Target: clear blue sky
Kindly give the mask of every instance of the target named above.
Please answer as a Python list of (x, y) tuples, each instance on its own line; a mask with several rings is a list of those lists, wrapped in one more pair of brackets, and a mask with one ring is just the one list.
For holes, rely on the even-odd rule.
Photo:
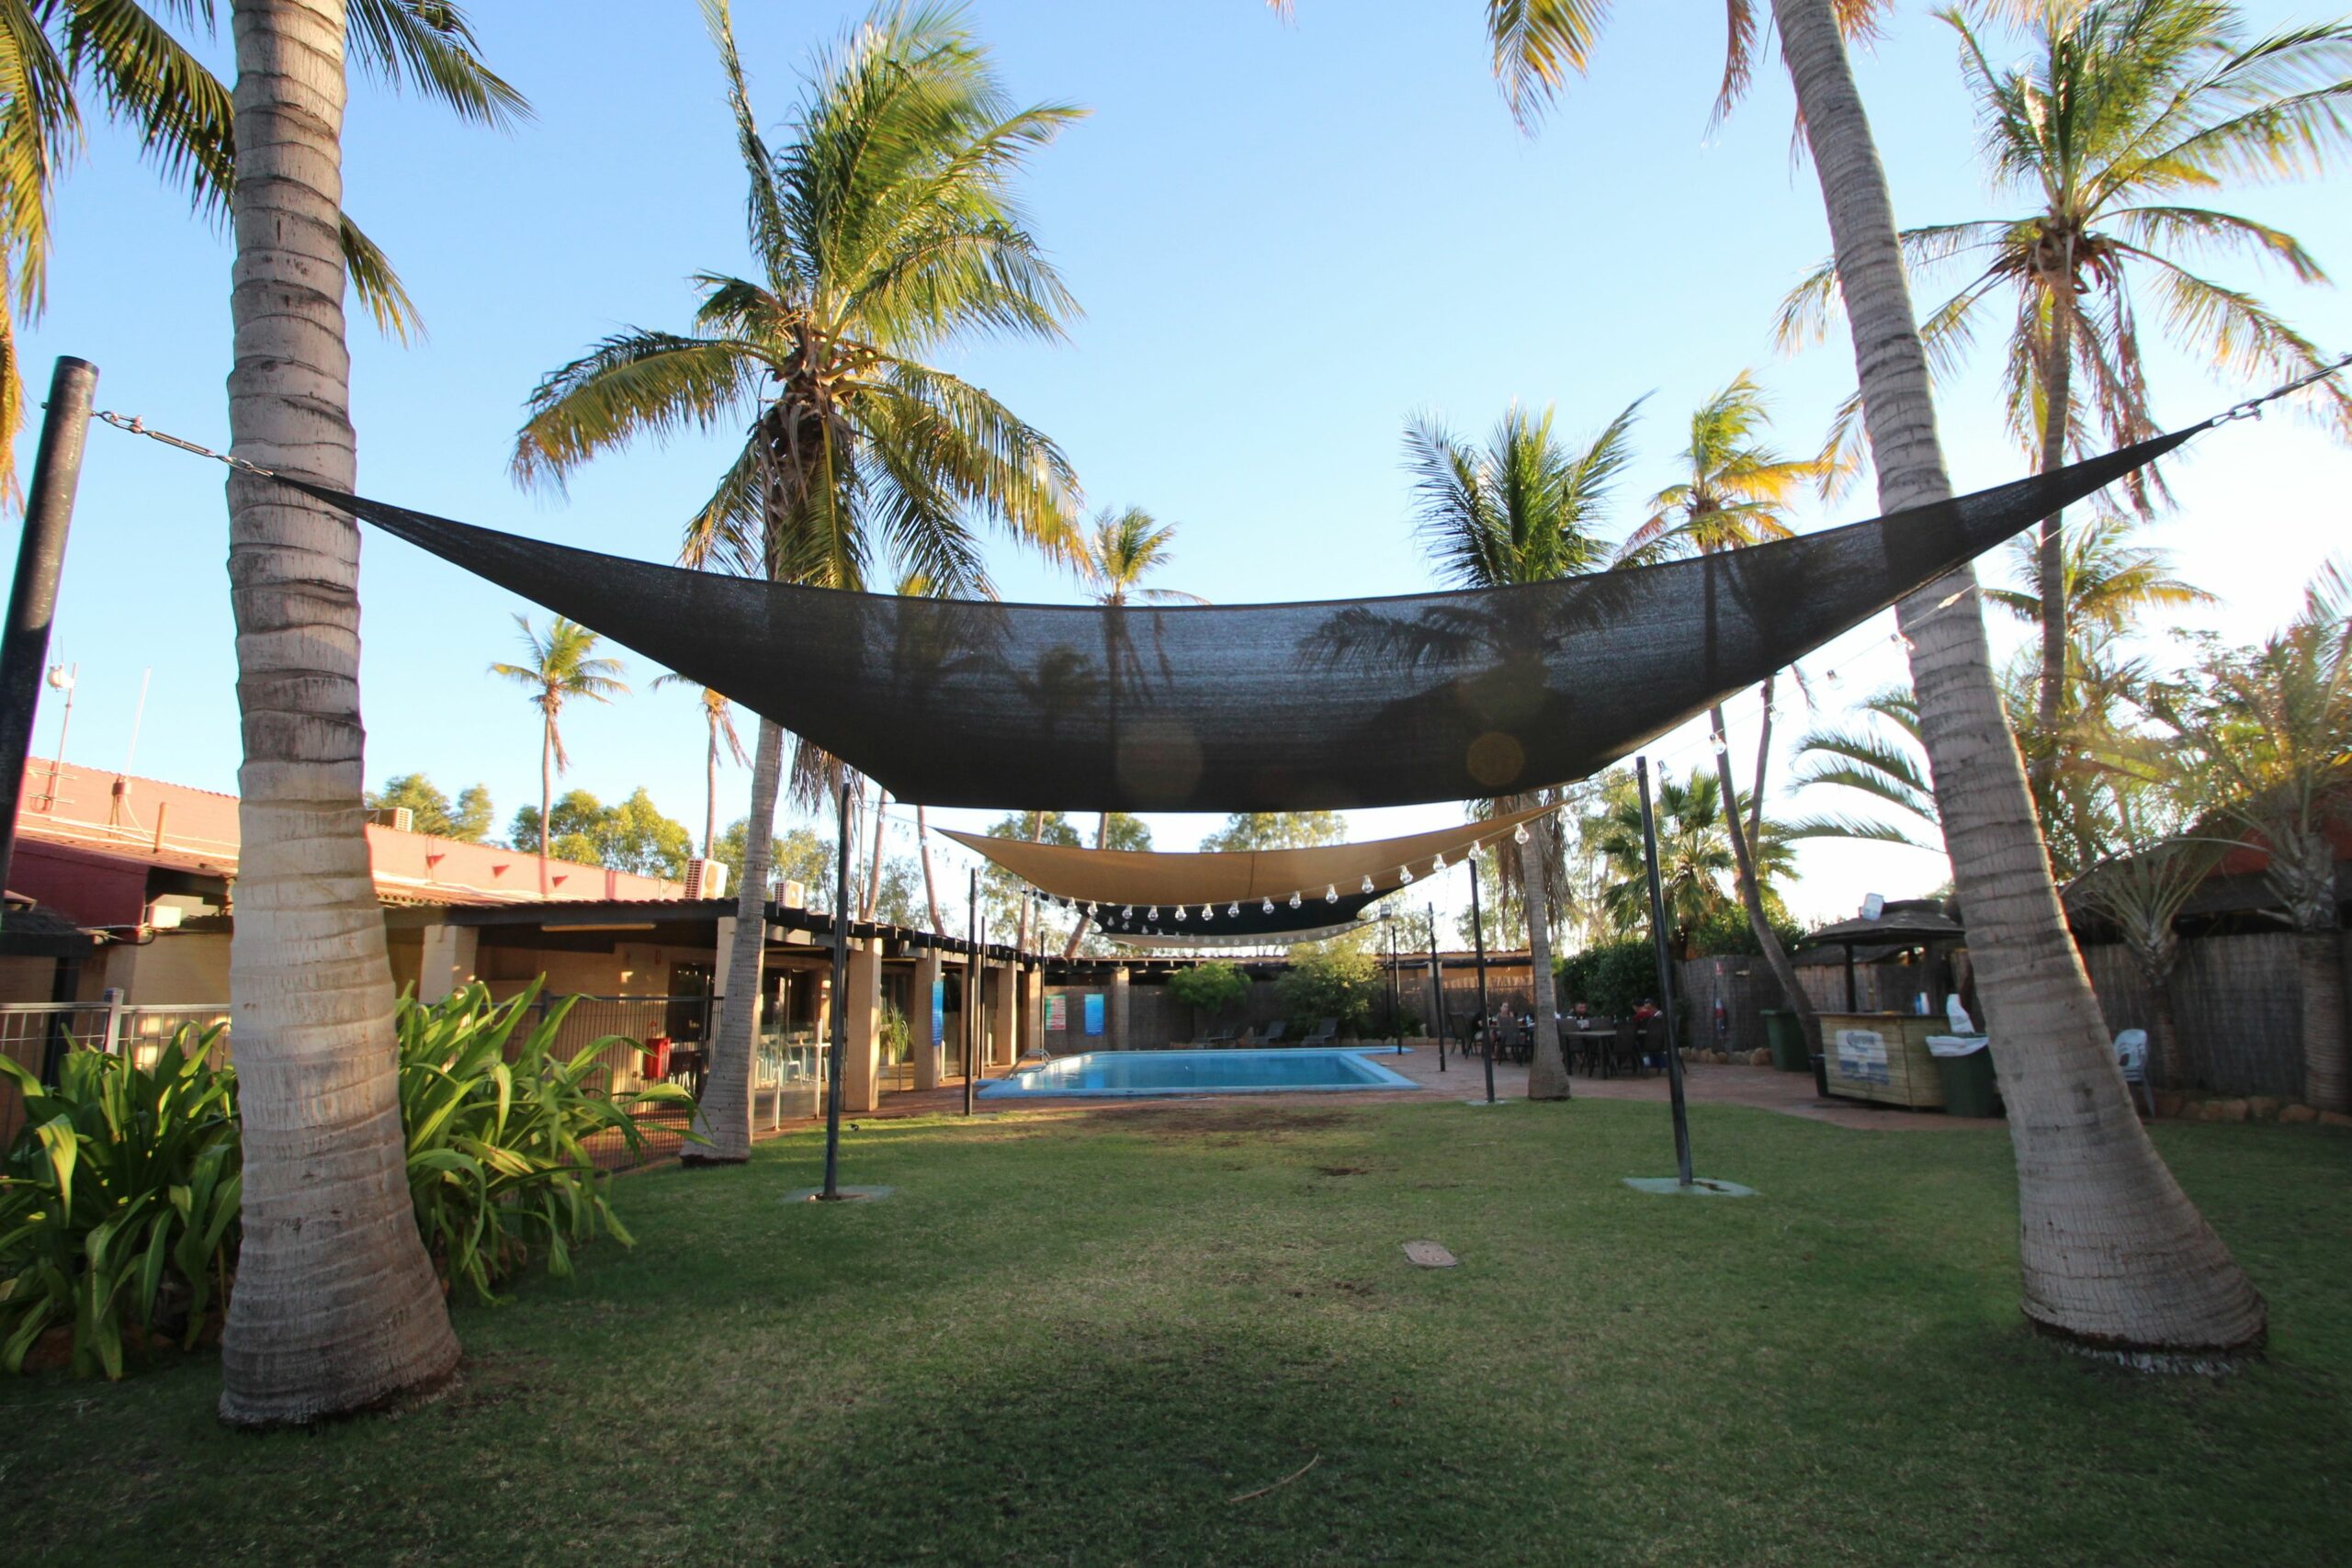
[[(1827, 247), (1812, 170), (1790, 159), (1790, 94), (1775, 64), (1748, 105), (1710, 139), (1721, 13), (1709, 2), (1619, 7), (1598, 66), (1532, 140), (1515, 130), (1490, 82), (1474, 0), (1303, 0), (1290, 27), (1253, 0), (1169, 0), (1093, 6), (983, 0), (969, 11), (1017, 96), (1089, 105), (1093, 114), (1034, 161), (1032, 224), (1087, 310), (1064, 345), (974, 344), (952, 362), (1065, 445), (1095, 505), (1140, 504), (1181, 527), (1170, 582), (1224, 603), (1408, 592), (1431, 581), (1410, 536), (1399, 430), (1420, 409), (1482, 434), (1510, 400), (1556, 404), (1566, 431), (1587, 433), (1636, 396), (1652, 398), (1623, 513), (1666, 481), (1688, 410), (1745, 366), (1773, 390), (1787, 446), (1809, 450), (1852, 374), (1844, 342), (1776, 360), (1767, 329), (1778, 298)], [(660, 560), (724, 461), (725, 441), (686, 441), (593, 464), (562, 500), (517, 493), (504, 469), (522, 401), (537, 378), (617, 325), (683, 326), (691, 270), (743, 268), (741, 179), (716, 67), (692, 0), (588, 0), (562, 8), (476, 6), (488, 57), (535, 102), (538, 118), (507, 137), (457, 126), (430, 107), (357, 82), (345, 140), (347, 206), (393, 257), (428, 318), (429, 340), (406, 349), (352, 326), (362, 490), (409, 506)], [(124, 763), (143, 670), (153, 671), (135, 771), (233, 790), (238, 748), (220, 469), (106, 430), (94, 432), (60, 612), (58, 655), (81, 666), (71, 755), (107, 768)], [(101, 366), (100, 404), (212, 445), (225, 445), (228, 250), (103, 128), (61, 190), (50, 312), (22, 347), (30, 380), (65, 352)], [(371, 535), (362, 581), (370, 782), (421, 769), (447, 789), (487, 782), (503, 823), (538, 790), (536, 715), (484, 666), (514, 654), (516, 600), (437, 561)], [(2301, 582), (2342, 538), (2348, 458), (2311, 430), (2278, 418), (2203, 439), (2177, 476), (2182, 508), (2159, 536), (2227, 605), (2199, 621), (2250, 638), (2287, 615)], [(1984, 188), (1948, 30), (1910, 6), (1859, 69), (1905, 223), (2016, 211)], [(690, 693), (648, 690), (653, 671), (630, 659), (635, 697), (567, 713), (572, 784), (614, 800), (639, 784), (697, 831), (703, 816), (701, 717)], [(739, 28), (763, 121), (785, 118), (811, 51), (857, 14), (841, 6), (741, 4)], [(1943, 879), (1939, 860), (1902, 850), (1817, 845), (1804, 851), (1801, 914), (1848, 913), (1864, 891), (1920, 893)], [(1947, 395), (1941, 419), (1956, 479), (1970, 489), (2021, 471), (1984, 373)], [(2352, 209), (2339, 187), (2291, 186), (2239, 193), (2234, 207), (2299, 233), (2327, 265), (2352, 268)], [(2352, 347), (2352, 309), (2340, 294), (2226, 266), (2332, 349)], [(1848, 695), (1901, 673), (1882, 626), (1809, 660)], [(2159, 412), (2177, 423), (2248, 391), (2159, 355)], [(1077, 589), (1002, 547), (994, 566), (1008, 596), (1070, 599)], [(1366, 838), (1452, 818), (1442, 807), (1356, 814)], [(1189, 847), (1208, 821), (1155, 818), (1160, 847)], [(2247, 16), (2265, 29), (2326, 13), (2258, 3)], [(1660, 749), (1682, 769), (1706, 755), (1688, 732)], [(745, 774), (727, 774), (721, 823), (741, 815)], [(57, 741), (53, 703), (35, 732), (37, 752)], [(1869, 514), (1860, 497), (1814, 523)]]

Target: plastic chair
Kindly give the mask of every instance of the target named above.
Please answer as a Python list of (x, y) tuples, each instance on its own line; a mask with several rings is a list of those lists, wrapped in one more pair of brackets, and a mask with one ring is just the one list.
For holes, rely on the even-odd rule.
[(2114, 1041), (2117, 1062), (2128, 1088), (2135, 1085), (2141, 1089), (2151, 1120), (2156, 1115), (2152, 1088), (2147, 1077), (2148, 1037), (2145, 1030), (2134, 1028), (2119, 1032)]

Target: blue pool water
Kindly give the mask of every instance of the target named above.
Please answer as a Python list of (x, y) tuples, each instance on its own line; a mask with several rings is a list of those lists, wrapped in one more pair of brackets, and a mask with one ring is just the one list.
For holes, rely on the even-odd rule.
[(986, 1082), (977, 1090), (981, 1098), (1012, 1099), (1394, 1089), (1418, 1088), (1414, 1082), (1351, 1050), (1274, 1048), (1091, 1053), (1060, 1059), (1006, 1079)]

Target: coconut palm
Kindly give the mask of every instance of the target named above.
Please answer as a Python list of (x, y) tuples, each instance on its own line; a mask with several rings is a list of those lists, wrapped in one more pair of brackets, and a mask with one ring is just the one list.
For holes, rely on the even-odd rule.
[(2352, 589), (2338, 569), (2329, 568), (2308, 592), (2304, 612), (2294, 624), (2253, 649), (2208, 657), (2192, 680), (2155, 690), (2150, 710), (2192, 750), (2216, 816), (2233, 823), (2267, 852), (2265, 879), (2298, 935), (2306, 1100), (2324, 1110), (2352, 1111), (2352, 1074), (2347, 1074), (2343, 979), (2337, 953), (2335, 852), (2328, 829), (2337, 822), (2352, 773)]
[[(216, 225), (227, 217), (235, 175), (234, 107), (231, 92), (171, 34), (169, 21), (214, 29), (217, 0), (175, 0), (148, 7), (124, 0), (0, 0), (0, 490), (13, 490), (13, 443), (24, 406), (15, 333), (43, 312), (55, 186), (84, 141), (83, 91), (92, 92), (106, 115), (130, 128), (164, 180)], [(346, 51), (365, 70), (436, 99), (467, 119), (505, 126), (529, 114), (524, 98), (481, 62), (464, 11), (445, 0), (348, 0), (354, 28)], [(338, 217), (342, 261), (351, 286), (381, 330), (404, 339), (417, 325), (417, 311), (387, 259), (347, 217)]]
[[(1553, 410), (1537, 414), (1513, 403), (1482, 448), (1470, 446), (1427, 415), (1408, 422), (1405, 438), (1408, 469), (1415, 476), (1417, 531), (1442, 579), (1464, 587), (1487, 588), (1551, 580), (1597, 570), (1607, 563), (1607, 551), (1596, 531), (1610, 494), (1631, 457), (1631, 429), (1640, 405), (1637, 399), (1580, 448), (1572, 449), (1555, 436)], [(1534, 984), (1535, 1043), (1531, 1061), (1528, 1092), (1532, 1099), (1567, 1099), (1570, 1086), (1557, 1035), (1550, 930), (1559, 883), (1546, 872), (1557, 858), (1554, 823), (1547, 813), (1515, 833), (1517, 855), (1498, 855), (1498, 872), (1517, 884), (1525, 910)], [(1521, 795), (1498, 804), (1506, 812), (1538, 804), (1533, 796)]]
[(552, 782), (570, 766), (560, 727), (562, 705), (571, 698), (606, 703), (628, 690), (618, 678), (622, 666), (617, 660), (594, 655), (601, 637), (588, 628), (557, 615), (542, 637), (525, 615), (514, 616), (528, 657), (526, 664), (492, 663), (489, 671), (524, 685), (531, 694), (528, 701), (540, 713), (542, 734), (542, 802), (538, 823), (539, 892), (547, 895)]
[[(513, 460), (521, 482), (553, 483), (598, 453), (686, 429), (746, 429), (748, 438), (707, 502), (687, 522), (683, 557), (690, 564), (846, 590), (865, 586), (881, 555), (953, 595), (984, 594), (989, 585), (969, 519), (979, 516), (1054, 554), (1069, 555), (1076, 481), (1057, 446), (980, 389), (926, 362), (924, 355), (982, 333), (1056, 337), (1074, 307), (1057, 275), (1022, 226), (1009, 186), (1027, 159), (1080, 113), (1060, 105), (1012, 110), (983, 48), (947, 12), (883, 7), (821, 58), (782, 148), (772, 154), (754, 119), (725, 0), (705, 0), (751, 192), (746, 211), (757, 276), (699, 274), (703, 302), (687, 333), (633, 329), (608, 337), (537, 386)], [(754, 997), (763, 950), (766, 857), (783, 768), (783, 730), (763, 718), (758, 733), (730, 984)], [(703, 1103), (710, 1161), (749, 1158), (752, 1009), (724, 1010)], [(793, 772), (806, 793), (830, 792), (826, 759), (804, 747)]]
[[(1660, 774), (1654, 804), (1661, 890), (1669, 920), (1677, 931), (1689, 931), (1726, 910), (1736, 897), (1737, 860), (1733, 852), (1727, 826), (1731, 817), (1716, 774), (1696, 767), (1685, 782)], [(1595, 840), (1616, 878), (1604, 887), (1601, 897), (1613, 929), (1622, 933), (1637, 929), (1648, 921), (1646, 867), (1638, 795), (1622, 782), (1605, 801)], [(1792, 868), (1791, 850), (1778, 825), (1758, 816), (1759, 827), (1752, 841), (1755, 870), (1768, 897), (1771, 883)], [(1736, 797), (1736, 808), (1745, 813), (1753, 803)]]
[(1081, 577), (1098, 604), (1115, 605), (1135, 602), (1206, 604), (1200, 595), (1170, 588), (1143, 585), (1143, 579), (1172, 562), (1170, 546), (1176, 525), (1159, 524), (1141, 507), (1129, 507), (1114, 513), (1107, 509), (1098, 514), (1083, 539), (1080, 566)]
[[(2097, 1346), (2166, 1353), (2233, 1348), (2259, 1342), (2267, 1322), (2264, 1303), (2147, 1141), (2114, 1064), (2094, 995), (2071, 942), (2037, 829), (2024, 769), (2006, 727), (1972, 569), (1962, 567), (1899, 604), (1928, 754), (1983, 994), (2002, 1026), (1996, 1038), (2019, 1179), (2024, 1311), (2049, 1331)], [(1878, 0), (1771, 0), (1770, 10), (1830, 226), (1839, 296), (1854, 344), (1862, 419), (1876, 466), (1879, 510), (1890, 513), (1950, 499), (1951, 491), (1936, 429), (1928, 358), (1916, 322), (1888, 186), (1847, 54), (1847, 37), (1869, 30), (1886, 7)], [(1498, 76), (1522, 125), (1587, 65), (1607, 0), (1490, 0), (1487, 14)], [(1764, 12), (1753, 0), (1725, 0), (1730, 44), (1717, 112), (1735, 102), (1751, 79)]]
[[(2006, 403), (2011, 428), (2050, 470), (2093, 445), (2120, 446), (2155, 432), (2138, 323), (2143, 304), (2155, 305), (2165, 335), (2236, 380), (2281, 381), (2308, 373), (2322, 361), (2317, 347), (2255, 297), (2191, 269), (2210, 257), (2240, 257), (2282, 266), (2300, 282), (2324, 282), (2322, 267), (2294, 236), (2217, 207), (2181, 204), (2233, 185), (2317, 175), (2352, 137), (2352, 25), (2307, 27), (2248, 40), (2237, 7), (2204, 0), (2042, 0), (2000, 8), (2027, 19), (2031, 53), (2012, 65), (1962, 8), (1939, 13), (1960, 37), (1962, 70), (1977, 102), (1986, 163), (2003, 186), (2030, 199), (2030, 210), (1906, 231), (1900, 241), (1916, 267), (1968, 259), (1977, 273), (1928, 317), (1924, 335), (1938, 363), (1956, 363), (1991, 314), (2007, 318)], [(2059, 514), (2043, 522), (2037, 554), (2038, 598), (2062, 612), (2041, 617), (2041, 727), (2056, 728), (2066, 643), (2065, 550)], [(1782, 309), (1781, 333), (1792, 342), (1812, 335), (1837, 299), (1834, 261), (1800, 284)], [(2352, 393), (2323, 383), (2308, 398), (2338, 434), (2352, 434)], [(2128, 485), (2143, 503), (2161, 488), (2152, 474)]]
[[(236, 623), (242, 739), (238, 916), (230, 951), (243, 1135), (243, 1246), (221, 1344), (222, 1418), (240, 1425), (308, 1424), (444, 1382), (459, 1357), (439, 1284), (415, 1224), (399, 1107), (394, 992), (364, 826), (364, 739), (358, 706), (357, 538), (343, 514), (248, 471), (232, 469), (228, 482), (231, 601)], [(233, 237), (229, 426), (238, 460), (347, 491), (356, 480), (344, 314), (340, 136), (345, 99), (344, 6), (307, 0), (235, 0), (232, 14), (239, 72), (229, 107), (246, 147), (227, 197)], [(25, 126), (6, 126), (17, 179), (6, 220), (25, 220)], [(386, 49), (368, 30), (382, 7), (360, 7), (362, 60)], [(24, 7), (15, 6), (17, 70), (31, 56)], [(0, 118), (43, 112), (12, 92)]]
[(2112, 922), (2150, 994), (2150, 1049), (2148, 1069), (2154, 1082), (2173, 1086), (2186, 1081), (2170, 982), (2182, 951), (2176, 922), (2188, 901), (2211, 875), (2227, 847), (2225, 841), (2183, 835), (2135, 845), (2091, 867), (2068, 886), (2068, 900)]
[[(1745, 547), (1792, 535), (1786, 510), (1804, 491), (1824, 488), (1835, 470), (1825, 458), (1789, 458), (1765, 444), (1770, 414), (1767, 399), (1745, 369), (1692, 413), (1688, 445), (1678, 459), (1684, 476), (1652, 497), (1650, 515), (1620, 547), (1620, 561), (1630, 563)], [(1764, 717), (1758, 745), (1752, 809), (1746, 822), (1737, 810), (1724, 814), (1724, 828), (1734, 856), (1740, 897), (1754, 940), (1806, 1039), (1818, 1039), (1814, 1010), (1766, 910), (1751, 845), (1762, 830), (1761, 809), (1770, 755), (1775, 679), (1769, 676), (1761, 688)], [(1724, 705), (1719, 702), (1709, 709), (1718, 781), (1724, 798), (1736, 797)]]
[[(2169, 552), (2132, 543), (2141, 524), (2120, 511), (2104, 509), (2066, 535), (2061, 577), (2064, 608), (2061, 618), (2065, 626), (2115, 635), (2130, 630), (2146, 610), (2177, 611), (2218, 604), (2218, 596), (2172, 574)], [(2012, 565), (2021, 587), (1987, 589), (1984, 595), (2025, 622), (2042, 623), (2039, 543), (2022, 536), (2012, 546)]]
[(702, 857), (712, 860), (717, 840), (718, 789), (722, 747), (737, 765), (748, 766), (751, 761), (733, 722), (731, 702), (723, 694), (673, 672), (655, 677), (653, 686), (673, 685), (693, 687), (698, 692), (708, 733), (707, 751), (707, 812)]
[(1803, 818), (1788, 823), (1785, 833), (1792, 839), (1840, 838), (1892, 843), (1939, 852), (1943, 850), (1936, 800), (1921, 754), (1917, 703), (1907, 686), (1894, 685), (1871, 694), (1857, 706), (1896, 734), (1893, 740), (1874, 727), (1815, 728), (1800, 739), (1795, 752), (1801, 763), (1791, 780), (1793, 788), (1826, 785), (1856, 790), (1899, 814), (1894, 823), (1842, 814)]

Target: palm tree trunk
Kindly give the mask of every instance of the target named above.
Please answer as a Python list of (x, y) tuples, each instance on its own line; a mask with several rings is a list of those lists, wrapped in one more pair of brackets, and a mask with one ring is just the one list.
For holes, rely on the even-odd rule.
[(1548, 904), (1549, 836), (1555, 825), (1549, 813), (1527, 822), (1528, 840), (1516, 847), (1520, 859), (1521, 897), (1528, 927), (1534, 1016), (1528, 1087), (1530, 1100), (1553, 1100), (1571, 1099), (1571, 1087), (1558, 1032), (1556, 982), (1553, 967)]
[(934, 880), (933, 863), (928, 843), (925, 808), (919, 805), (916, 808), (919, 851), (924, 882), (926, 899), (931, 924), (934, 935), (944, 937), (945, 933)]
[[(2056, 766), (2059, 716), (2064, 695), (2067, 657), (2067, 609), (2064, 577), (2063, 512), (2054, 512), (2041, 523), (2037, 549), (2037, 570), (2041, 604), (2041, 666), (2037, 696), (2037, 718), (2041, 742), (2033, 765), (2045, 787)], [(2052, 335), (2042, 373), (2045, 415), (2041, 457), (2041, 471), (2051, 472), (2064, 466), (2071, 408), (2072, 266), (2067, 264), (2052, 288)]]
[(715, 842), (717, 808), (716, 805), (719, 765), (719, 736), (717, 720), (711, 722), (707, 759), (707, 800), (706, 830), (703, 842), (703, 859), (712, 860)]
[[(718, 1026), (695, 1119), (696, 1131), (710, 1143), (682, 1152), (682, 1164), (740, 1164), (750, 1158), (752, 1112), (750, 1086), (757, 1008), (763, 987), (767, 886), (771, 871), (775, 811), (782, 772), (783, 731), (774, 721), (762, 718), (755, 750), (741, 881), (736, 892), (736, 915)], [(833, 919), (846, 919), (846, 911), (835, 910)]]
[(2305, 1062), (2305, 1101), (2318, 1109), (2341, 1112), (2348, 1111), (2344, 1023), (2344, 993), (2337, 930), (2332, 924), (2298, 932), (2297, 951), (2301, 1009), (2301, 1031)]
[(883, 858), (883, 841), (888, 799), (887, 793), (876, 780), (875, 787), (875, 808), (870, 868), (861, 908), (862, 918), (868, 920), (875, 919), (877, 908)]
[(548, 861), (549, 855), (553, 754), (554, 719), (551, 714), (543, 715), (542, 790), (542, 810), (538, 826), (537, 879), (539, 895), (544, 898), (549, 894)]
[[(2260, 1298), (2154, 1151), (2131, 1106), (2087, 980), (2064, 926), (2019, 759), (1996, 695), (1973, 570), (1962, 568), (1899, 606), (1945, 834), (1992, 1030), (2018, 1172), (2024, 1312), (2034, 1324), (2083, 1343), (2132, 1351), (2194, 1352), (2250, 1347), (2264, 1337), (2267, 1313)], [(1774, 0), (1773, 8), (1825, 198), (1852, 336), (1883, 512), (1945, 499), (1951, 491), (1938, 441), (1925, 355), (1915, 324), (1885, 180), (1837, 26), (1835, 0)]]
[[(243, 1249), (221, 1348), (221, 1417), (238, 1425), (300, 1424), (368, 1408), (445, 1382), (459, 1358), (441, 1290), (414, 1221), (399, 1105), (393, 989), (364, 825), (364, 737), (358, 707), (357, 533), (346, 519), (266, 479), (232, 471), (228, 490), (243, 756), (240, 775), (240, 863), (230, 972), (243, 1139)], [(347, 491), (356, 478), (344, 332), (338, 141), (345, 103), (343, 7), (338, 0), (235, 0), (232, 9), (240, 174), (232, 197), (234, 359), (229, 385), (232, 449), (240, 458)]]
[[(1766, 914), (1754, 860), (1754, 836), (1760, 824), (1760, 804), (1765, 792), (1765, 758), (1761, 746), (1752, 802), (1758, 808), (1744, 822), (1737, 807), (1738, 796), (1726, 748), (1716, 750), (1717, 778), (1725, 802), (1724, 819), (1735, 860), (1736, 887), (1751, 931), (1770, 974), (1798, 1021), (1799, 1032), (1810, 1049), (1819, 1048), (1818, 1025), (1810, 999), (1800, 985), (1788, 955)], [(1721, 705), (1709, 710), (1714, 736), (1725, 736), (1725, 717)]]

